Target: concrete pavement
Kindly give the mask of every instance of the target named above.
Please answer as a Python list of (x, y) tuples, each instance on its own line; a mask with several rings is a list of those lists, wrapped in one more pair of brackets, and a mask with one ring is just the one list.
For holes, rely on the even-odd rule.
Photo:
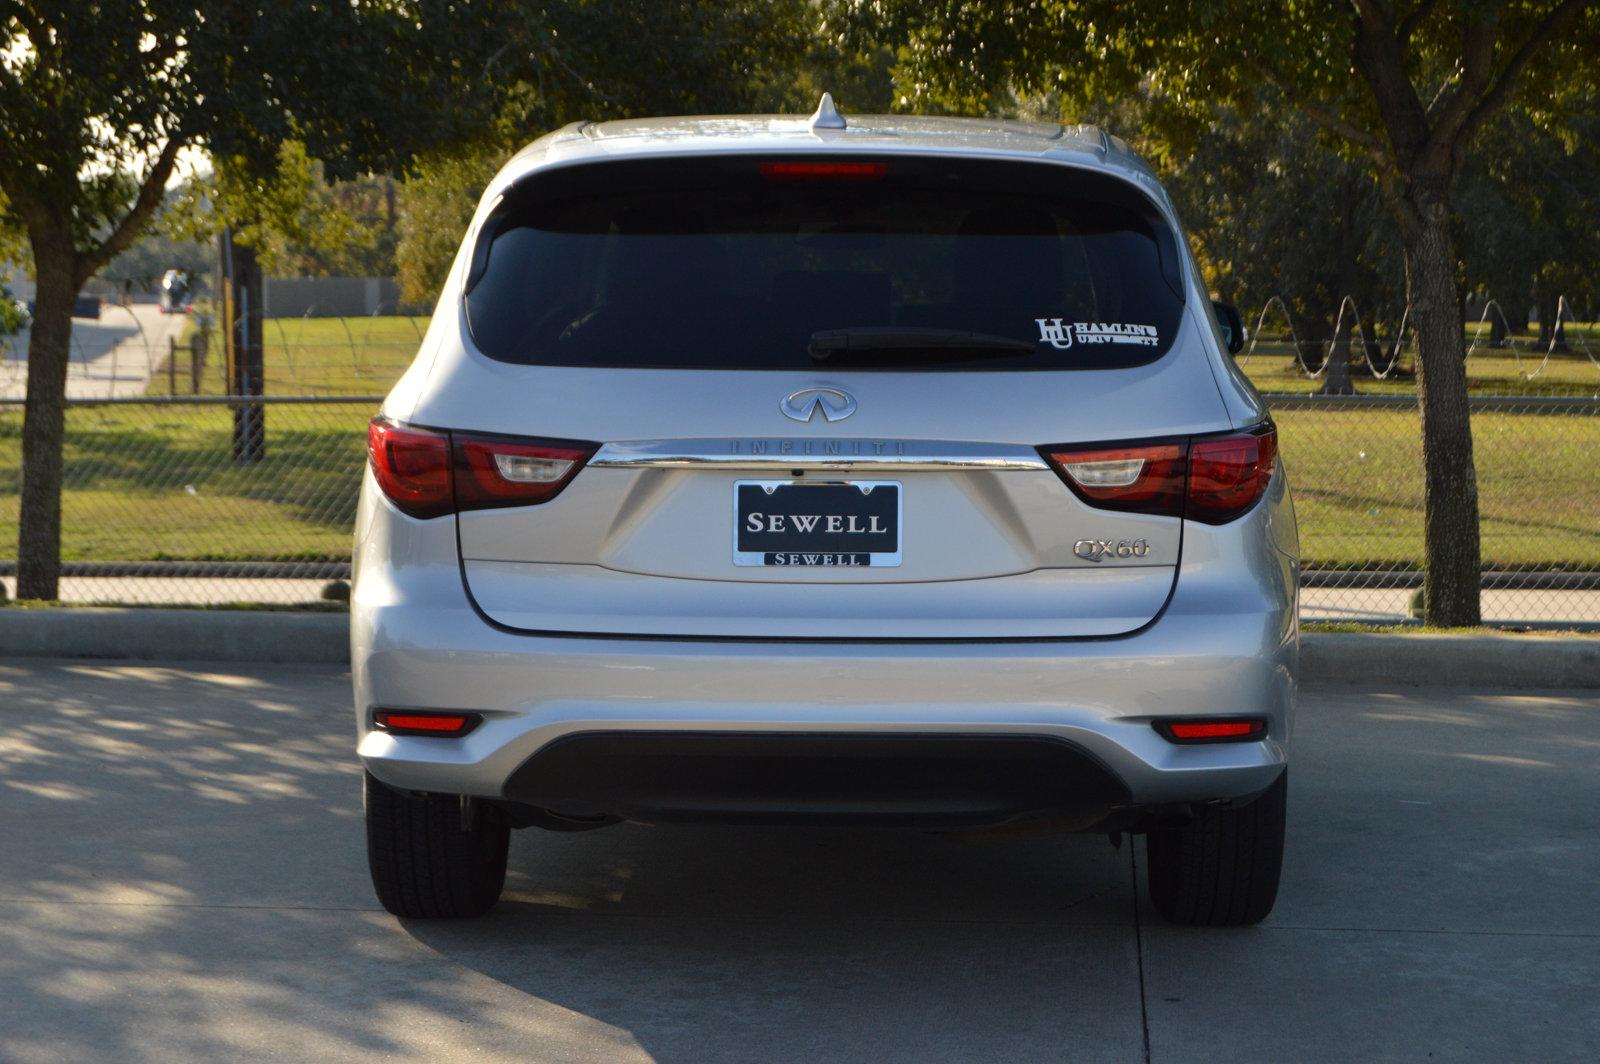
[[(163, 315), (155, 304), (137, 303), (127, 308), (113, 303), (103, 307), (100, 319), (75, 319), (67, 383), (67, 398), (101, 398), (144, 394), (151, 375), (170, 352), (170, 339), (178, 337), (187, 319), (185, 315)], [(26, 393), (28, 331), (0, 340), (0, 399), (23, 399)]]
[(507, 901), (479, 922), (404, 925), (375, 908), (366, 880), (346, 675), (329, 666), (171, 667), (16, 661), (0, 665), (0, 1053), (5, 1061), (765, 1061), (1592, 1061), (1600, 1025), (1591, 990), (1600, 980), (1600, 858), (1594, 810), (1600, 809), (1600, 695), (1330, 689), (1304, 697), (1291, 786), (1291, 849), (1278, 911), (1258, 930), (1194, 931), (1162, 926), (1135, 889), (1143, 849), (1084, 837), (963, 839), (877, 831), (617, 827), (587, 834), (518, 833)]

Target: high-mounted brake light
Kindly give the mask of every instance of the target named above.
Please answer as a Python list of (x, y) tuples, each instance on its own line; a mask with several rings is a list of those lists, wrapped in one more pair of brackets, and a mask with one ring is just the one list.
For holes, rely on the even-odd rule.
[(760, 170), (763, 176), (772, 180), (873, 180), (885, 177), (888, 164), (867, 162), (844, 162), (775, 161), (760, 163)]
[(1154, 727), (1168, 741), (1179, 744), (1194, 744), (1255, 741), (1265, 737), (1267, 729), (1266, 720), (1259, 718), (1231, 718), (1215, 720), (1164, 720), (1152, 722)]
[(1041, 450), (1065, 482), (1084, 502), (1101, 509), (1181, 517), (1212, 524), (1226, 523), (1249, 511), (1264, 495), (1276, 464), (1276, 429), (1269, 423), (1249, 431), (1225, 436), (1135, 443), (1078, 450), (1047, 448)]
[(408, 711), (379, 709), (373, 712), (374, 728), (398, 735), (422, 735), (440, 737), (458, 737), (472, 730), (482, 719), (475, 713), (450, 713), (435, 711)]
[(582, 442), (439, 432), (398, 425), (382, 418), (374, 418), (369, 425), (369, 455), (378, 485), (395, 506), (413, 517), (433, 518), (457, 511), (538, 504), (556, 497), (596, 450), (596, 445)]

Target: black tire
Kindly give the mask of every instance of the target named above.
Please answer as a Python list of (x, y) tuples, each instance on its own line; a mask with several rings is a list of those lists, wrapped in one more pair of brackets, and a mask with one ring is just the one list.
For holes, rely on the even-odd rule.
[(1278, 889), (1284, 849), (1287, 783), (1286, 769), (1269, 789), (1246, 805), (1205, 807), (1189, 824), (1152, 830), (1147, 837), (1149, 899), (1165, 919), (1176, 924), (1213, 927), (1253, 925), (1264, 919), (1272, 910)]
[(409, 794), (390, 787), (366, 773), (364, 790), (369, 866), (375, 891), (383, 907), (397, 916), (416, 918), (451, 918), (483, 915), (497, 902), (504, 884), (510, 829), (507, 823), (488, 809), (477, 809), (471, 828), (463, 828), (462, 805), (457, 796)]

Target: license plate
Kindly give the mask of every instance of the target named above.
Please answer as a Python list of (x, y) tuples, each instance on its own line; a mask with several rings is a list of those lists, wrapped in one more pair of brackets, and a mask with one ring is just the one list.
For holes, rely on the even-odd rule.
[(735, 534), (734, 563), (743, 566), (827, 567), (897, 566), (901, 564), (901, 483), (874, 481), (829, 482), (800, 480), (736, 481), (734, 502)]

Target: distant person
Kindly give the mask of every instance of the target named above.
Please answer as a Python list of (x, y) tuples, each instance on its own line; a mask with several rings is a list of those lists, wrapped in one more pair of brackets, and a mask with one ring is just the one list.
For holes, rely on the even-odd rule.
[(159, 308), (162, 313), (186, 313), (189, 303), (190, 281), (186, 271), (175, 269), (169, 269), (162, 275)]

